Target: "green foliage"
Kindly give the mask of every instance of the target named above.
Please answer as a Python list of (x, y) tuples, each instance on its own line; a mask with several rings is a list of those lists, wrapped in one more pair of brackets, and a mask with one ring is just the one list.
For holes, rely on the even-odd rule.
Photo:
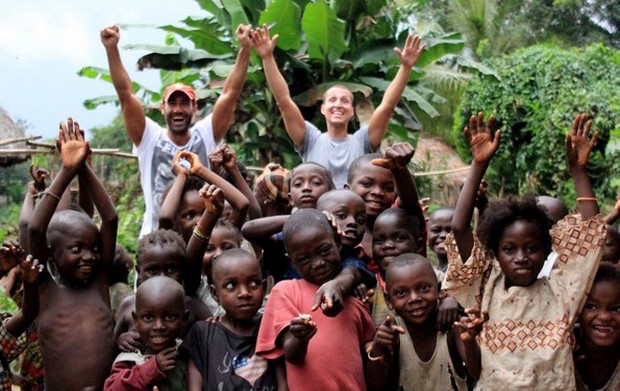
[(497, 120), (497, 126), (502, 129), (501, 148), (491, 164), (487, 179), (492, 188), (514, 194), (522, 194), (528, 192), (543, 193), (564, 198), (570, 203), (574, 199), (572, 186), (565, 161), (564, 145), (565, 135), (570, 129), (575, 115), (582, 112), (589, 113), (594, 121), (593, 127), (602, 133), (590, 159), (589, 172), (599, 199), (612, 203), (620, 186), (611, 179), (617, 177), (619, 172), (617, 143), (610, 143), (610, 134), (617, 134), (620, 128), (620, 97), (617, 92), (620, 88), (620, 57), (617, 51), (597, 44), (583, 49), (566, 50), (548, 46), (535, 46), (518, 51), (511, 55), (489, 61), (488, 65), (499, 72), (501, 80), (479, 77), (472, 80), (465, 93), (453, 128), (454, 137), (459, 140), (460, 151), (465, 157), (469, 153), (461, 133), (470, 116), (482, 110), (487, 116), (493, 114)]

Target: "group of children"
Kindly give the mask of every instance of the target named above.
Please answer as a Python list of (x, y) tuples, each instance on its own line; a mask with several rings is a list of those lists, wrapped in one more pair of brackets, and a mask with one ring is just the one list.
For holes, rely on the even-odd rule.
[[(130, 262), (116, 244), (118, 215), (104, 187), (88, 165), (90, 149), (78, 124), (70, 119), (61, 125), (58, 142), (62, 166), (47, 188), (41, 172), (31, 169), (37, 191), (27, 192), (20, 220), (20, 241), (5, 242), (0, 250), (2, 273), (18, 268), (23, 286), (20, 311), (2, 323), (2, 388), (11, 386), (10, 361), (28, 347), (41, 357), (38, 378), (15, 380), (26, 389), (71, 390), (281, 390), (292, 389), (353, 390), (465, 390), (469, 389), (620, 390), (620, 273), (617, 232), (611, 225), (620, 214), (620, 204), (605, 218), (600, 215), (585, 167), (598, 134), (590, 135), (591, 122), (577, 115), (565, 144), (568, 166), (576, 188), (578, 215), (558, 214), (547, 202), (531, 197), (480, 202), (480, 189), (486, 169), (500, 145), (500, 133), (480, 115), (472, 117), (465, 133), (473, 155), (472, 165), (456, 206), (438, 208), (426, 220), (408, 165), (415, 151), (408, 143), (397, 143), (381, 154), (364, 155), (351, 163), (345, 188), (336, 190), (329, 171), (316, 163), (302, 163), (289, 172), (271, 164), (251, 188), (239, 170), (235, 152), (224, 144), (211, 153), (209, 168), (190, 152), (178, 152), (172, 167), (177, 179), (164, 195), (158, 229), (140, 238), (135, 258), (137, 292), (117, 294), (115, 273), (127, 277)], [(70, 184), (75, 177), (79, 183), (79, 206), (71, 203)], [(434, 266), (426, 257), (427, 248), (437, 256)], [(475, 229), (471, 223), (476, 206), (480, 217)], [(98, 225), (92, 220), (93, 204), (98, 212)]]

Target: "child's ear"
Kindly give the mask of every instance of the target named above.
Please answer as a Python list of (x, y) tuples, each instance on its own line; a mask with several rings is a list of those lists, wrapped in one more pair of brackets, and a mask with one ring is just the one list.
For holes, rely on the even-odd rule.
[(135, 312), (136, 311), (132, 311), (131, 313), (134, 323), (134, 325), (137, 321), (137, 316)]
[(212, 296), (218, 304), (222, 304), (220, 302), (219, 296), (216, 289), (215, 285), (211, 284), (210, 283), (209, 288), (210, 292)]
[(418, 249), (417, 253), (422, 253), (424, 248), (425, 248), (425, 243), (423, 238), (421, 237), (419, 237), (416, 242), (417, 248)]

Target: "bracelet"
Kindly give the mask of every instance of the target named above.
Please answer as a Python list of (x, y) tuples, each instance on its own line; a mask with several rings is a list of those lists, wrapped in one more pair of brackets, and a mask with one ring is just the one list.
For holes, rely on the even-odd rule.
[(371, 353), (374, 346), (374, 343), (367, 348), (366, 353), (367, 351), (367, 356), (370, 361), (377, 361), (385, 359), (383, 354), (380, 355), (375, 357), (371, 356)]
[(205, 242), (209, 242), (210, 239), (208, 235), (207, 235), (200, 229), (198, 225), (194, 228), (193, 233), (198, 239), (199, 239)]
[(54, 194), (48, 190), (45, 190), (43, 193), (43, 194), (51, 196), (53, 198), (54, 198), (59, 201), (61, 200), (61, 196), (60, 198), (59, 196)]
[(597, 198), (595, 197), (577, 197), (576, 200), (577, 202), (586, 201), (592, 201), (596, 202), (597, 200)]

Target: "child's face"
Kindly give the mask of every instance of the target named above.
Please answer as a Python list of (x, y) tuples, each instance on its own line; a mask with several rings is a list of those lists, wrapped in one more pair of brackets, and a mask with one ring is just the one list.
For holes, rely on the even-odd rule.
[(218, 226), (213, 229), (207, 248), (203, 257), (203, 269), (212, 263), (212, 261), (224, 251), (227, 250), (240, 247), (238, 234), (231, 228)]
[(438, 301), (438, 283), (434, 272), (430, 264), (420, 264), (400, 266), (388, 271), (388, 281), (387, 285), (389, 302), (397, 314), (408, 324), (420, 325), (429, 322), (434, 323), (434, 316)]
[(319, 227), (311, 226), (304, 230), (297, 232), (291, 236), (287, 245), (289, 257), (304, 279), (319, 286), (335, 277), (340, 270), (340, 260), (339, 248), (335, 240), (335, 235), (333, 231)]
[(440, 257), (446, 257), (447, 255), (444, 244), (447, 234), (451, 232), (451, 222), (453, 215), (453, 210), (440, 210), (433, 213), (430, 217), (428, 223), (428, 247)]
[(57, 268), (58, 274), (62, 281), (70, 285), (86, 285), (90, 283), (96, 275), (98, 269), (100, 257), (100, 236), (97, 227), (93, 224), (85, 224), (79, 229), (70, 229), (70, 227), (64, 227), (54, 234), (54, 239), (52, 243), (52, 255)]
[(328, 183), (321, 168), (313, 164), (301, 164), (293, 171), (293, 175), (291, 179), (290, 190), (290, 197), (292, 204), (296, 207), (301, 209), (306, 208), (315, 208), (318, 198), (330, 189)]
[(522, 220), (518, 220), (505, 227), (499, 241), (497, 258), (500, 266), (506, 278), (507, 287), (515, 285), (518, 286), (529, 286), (535, 281), (547, 257), (548, 253), (544, 243), (541, 239), (541, 231), (534, 222)]
[(583, 308), (580, 321), (582, 329), (586, 339), (586, 343), (599, 347), (612, 347), (620, 342), (620, 283), (613, 281), (601, 281), (594, 284)]
[(226, 318), (239, 322), (244, 322), (251, 321), (260, 308), (265, 292), (265, 283), (262, 277), (260, 267), (258, 261), (249, 255), (236, 258), (226, 258), (225, 262), (220, 262), (215, 265), (212, 272), (214, 289), (212, 291), (215, 297), (226, 312)]
[(154, 297), (147, 295), (142, 296), (136, 302), (136, 311), (134, 314), (134, 319), (136, 327), (142, 341), (149, 349), (153, 353), (157, 353), (166, 348), (175, 346), (175, 341), (180, 335), (184, 325), (185, 315), (185, 307), (184, 298), (170, 295), (161, 294)]
[(179, 249), (175, 246), (167, 244), (154, 244), (144, 250), (140, 258), (139, 265), (137, 265), (138, 279), (140, 283), (154, 276), (165, 276), (173, 279), (182, 284), (182, 270), (184, 259), (183, 255), (179, 253)]
[(321, 210), (328, 211), (336, 218), (338, 226), (342, 232), (341, 236), (341, 244), (345, 247), (354, 247), (360, 243), (365, 233), (366, 213), (364, 202), (357, 196), (353, 193), (348, 191), (339, 191), (323, 203), (321, 199)]
[(370, 161), (361, 163), (358, 168), (353, 181), (348, 185), (350, 189), (362, 197), (366, 206), (366, 213), (368, 218), (375, 218), (394, 203), (396, 197), (394, 181), (391, 171), (374, 165)]
[(603, 255), (601, 261), (616, 263), (620, 262), (620, 235), (616, 229), (612, 226), (608, 226), (607, 231), (605, 242), (603, 249)]
[(373, 230), (372, 247), (374, 260), (379, 265), (382, 270), (386, 271), (393, 258), (404, 253), (415, 253), (417, 250), (417, 244), (418, 238), (407, 228), (408, 226), (403, 219), (393, 215), (383, 216), (376, 220)]
[(179, 232), (185, 241), (188, 242), (192, 234), (194, 228), (200, 219), (205, 209), (204, 202), (199, 195), (198, 191), (194, 190), (184, 192), (179, 208), (179, 212), (175, 218), (175, 225), (177, 228), (177, 232)]

